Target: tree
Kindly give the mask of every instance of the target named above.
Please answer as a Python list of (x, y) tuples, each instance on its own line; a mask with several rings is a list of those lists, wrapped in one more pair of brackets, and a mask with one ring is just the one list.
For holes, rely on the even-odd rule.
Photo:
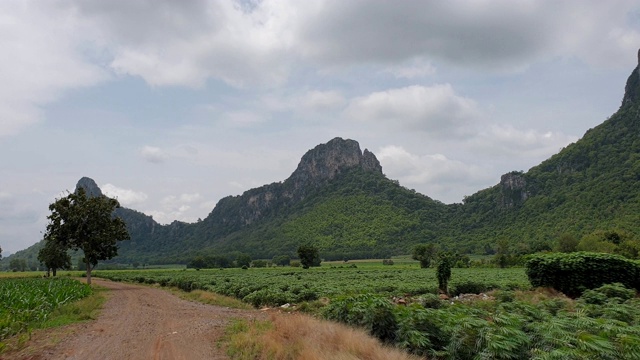
[(58, 269), (67, 269), (71, 268), (71, 258), (67, 251), (66, 247), (61, 244), (53, 237), (45, 235), (45, 243), (44, 247), (40, 249), (37, 258), (47, 269), (47, 275), (51, 270), (55, 278)]
[(421, 244), (414, 247), (412, 255), (412, 259), (416, 260), (420, 262), (420, 268), (427, 268), (430, 266), (431, 262), (435, 257), (437, 250), (434, 244)]
[(578, 240), (572, 235), (567, 233), (563, 233), (558, 239), (556, 249), (556, 251), (564, 253), (569, 253), (577, 251), (577, 248), (579, 244), (579, 240)]
[(320, 266), (321, 260), (319, 254), (319, 250), (315, 246), (311, 245), (303, 245), (298, 248), (297, 253), (301, 264), (304, 269), (308, 269), (309, 267)]
[(279, 256), (274, 256), (272, 260), (273, 264), (280, 266), (288, 266), (290, 263), (291, 259), (289, 255), (277, 255)]
[(0, 246), (0, 259), (2, 259), (2, 249)]
[(9, 266), (10, 269), (15, 272), (16, 271), (24, 272), (27, 268), (27, 263), (25, 259), (13, 257), (10, 261)]
[(448, 283), (451, 277), (451, 258), (450, 254), (446, 253), (439, 254), (439, 257), (436, 272), (438, 282), (439, 290), (443, 293), (448, 295)]
[(241, 267), (246, 266), (247, 268), (250, 267), (251, 263), (252, 260), (250, 255), (246, 254), (239, 254), (236, 259), (236, 263), (237, 267)]
[(48, 217), (49, 221), (46, 232), (45, 237), (55, 238), (63, 249), (82, 250), (84, 254), (83, 261), (86, 267), (87, 284), (91, 284), (91, 272), (100, 260), (110, 259), (117, 255), (117, 241), (130, 239), (124, 220), (113, 216), (114, 209), (121, 207), (118, 201), (103, 195), (89, 198), (83, 188), (78, 188), (75, 192), (57, 200), (49, 206), (51, 213)]

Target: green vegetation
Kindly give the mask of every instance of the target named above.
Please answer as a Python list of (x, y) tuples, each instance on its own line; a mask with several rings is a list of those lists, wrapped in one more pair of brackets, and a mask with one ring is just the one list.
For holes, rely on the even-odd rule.
[(80, 187), (75, 192), (57, 200), (48, 207), (51, 213), (48, 217), (49, 223), (44, 237), (45, 245), (38, 255), (39, 259), (52, 268), (55, 274), (55, 268), (70, 267), (70, 258), (66, 250), (81, 250), (84, 255), (87, 283), (91, 285), (91, 272), (100, 260), (111, 259), (118, 254), (117, 241), (130, 239), (123, 219), (111, 216), (115, 209), (120, 207), (118, 201), (102, 195), (96, 196), (88, 196), (84, 188)]
[[(410, 267), (406, 265), (383, 266), (379, 260), (376, 266), (351, 267), (350, 265), (330, 268), (322, 267), (305, 270), (298, 268), (271, 268), (242, 270), (236, 269), (188, 271), (139, 270), (135, 271), (96, 271), (95, 276), (112, 280), (154, 284), (170, 287), (176, 287), (186, 291), (204, 290), (240, 299), (257, 307), (266, 305), (272, 306), (316, 300), (324, 297), (331, 298), (348, 294), (361, 294), (374, 293), (392, 296), (416, 295), (429, 293), (436, 294), (439, 289), (434, 269), (420, 269), (414, 265)], [(449, 286), (453, 295), (461, 292), (457, 288), (468, 289), (475, 284), (486, 290), (493, 289), (528, 289), (530, 285), (522, 268), (500, 269), (476, 268), (454, 269)]]
[(321, 257), (320, 259), (318, 248), (314, 246), (310, 245), (303, 245), (298, 248), (297, 253), (300, 260), (301, 266), (302, 264), (303, 269), (307, 269), (311, 267), (316, 267), (320, 266), (321, 262)]
[[(365, 328), (373, 335), (384, 341), (405, 349), (412, 353), (434, 359), (631, 359), (640, 358), (640, 301), (634, 297), (629, 297), (629, 291), (620, 286), (615, 286), (615, 291), (603, 288), (596, 290), (601, 304), (593, 304), (594, 295), (574, 303), (559, 297), (526, 298), (523, 293), (505, 292), (494, 292), (495, 297), (488, 300), (447, 302), (431, 299), (406, 306), (396, 306), (387, 299), (376, 295), (362, 295), (346, 297), (331, 302), (324, 310), (324, 316), (329, 319)], [(610, 296), (623, 293), (624, 297)]]
[(75, 280), (64, 278), (47, 279), (39, 278), (6, 278), (0, 280), (0, 342), (17, 333), (25, 331), (48, 320), (54, 310), (64, 305), (85, 297), (91, 294), (91, 288)]
[(614, 254), (578, 252), (568, 254), (560, 253), (545, 254), (533, 256), (526, 264), (526, 272), (532, 285), (536, 287), (551, 287), (569, 296), (578, 297), (584, 290), (597, 288), (605, 284), (616, 283), (621, 283), (632, 289), (640, 289), (640, 263)]

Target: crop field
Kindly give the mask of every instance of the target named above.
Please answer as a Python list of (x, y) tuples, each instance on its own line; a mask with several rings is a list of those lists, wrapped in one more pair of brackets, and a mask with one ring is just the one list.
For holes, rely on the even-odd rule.
[[(237, 298), (256, 306), (268, 305), (273, 306), (312, 300), (324, 297), (333, 298), (344, 295), (375, 294), (390, 296), (418, 295), (429, 293), (437, 293), (437, 282), (434, 269), (422, 269), (415, 267), (374, 266), (345, 264), (338, 266), (323, 265), (319, 268), (304, 269), (287, 267), (283, 268), (264, 268), (209, 270), (148, 270), (126, 271), (97, 271), (94, 276), (114, 280), (152, 284), (156, 283), (162, 286), (174, 286), (187, 291), (200, 289)], [(482, 292), (492, 289), (528, 289), (530, 285), (522, 268), (497, 269), (485, 268), (453, 269), (450, 287), (452, 293)]]
[(34, 324), (44, 322), (53, 311), (59, 306), (88, 296), (91, 292), (90, 287), (72, 279), (64, 278), (47, 279), (43, 278), (0, 278), (0, 341), (19, 332), (27, 330)]

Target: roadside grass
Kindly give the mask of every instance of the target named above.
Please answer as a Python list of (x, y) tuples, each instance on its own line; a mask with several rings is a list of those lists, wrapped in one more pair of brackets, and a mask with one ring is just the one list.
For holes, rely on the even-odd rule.
[(108, 289), (96, 285), (92, 285), (93, 294), (92, 295), (74, 302), (67, 304), (61, 306), (52, 312), (51, 316), (43, 323), (37, 327), (43, 329), (62, 326), (79, 322), (91, 320), (95, 320), (98, 316), (107, 297)]
[(298, 359), (315, 360), (350, 359), (391, 360), (415, 360), (419, 358), (410, 355), (401, 350), (385, 346), (362, 330), (357, 329), (341, 324), (317, 319), (307, 315), (296, 313), (271, 313), (269, 321), (251, 320), (237, 320), (227, 327), (225, 336), (222, 341), (222, 345), (226, 347), (228, 355), (234, 360), (294, 360)]
[(177, 288), (170, 288), (168, 290), (179, 297), (189, 301), (199, 302), (205, 304), (244, 310), (254, 309), (251, 305), (238, 299), (202, 290), (194, 290), (190, 292), (186, 292)]

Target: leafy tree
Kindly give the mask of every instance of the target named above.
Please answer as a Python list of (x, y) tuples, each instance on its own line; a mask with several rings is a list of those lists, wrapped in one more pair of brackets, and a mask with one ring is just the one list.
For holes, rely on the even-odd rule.
[(27, 263), (25, 259), (19, 258), (14, 258), (16, 257), (12, 258), (9, 264), (9, 268), (13, 271), (19, 271), (21, 272), (26, 271), (27, 267)]
[(251, 263), (252, 260), (250, 255), (246, 254), (239, 254), (236, 259), (236, 265), (239, 267), (250, 267)]
[(68, 250), (53, 237), (49, 236), (45, 236), (45, 245), (40, 250), (37, 258), (47, 269), (47, 273), (52, 272), (55, 278), (58, 269), (67, 269), (71, 268), (71, 258), (67, 251)]
[(412, 255), (412, 259), (416, 260), (420, 262), (420, 268), (427, 268), (430, 266), (431, 262), (436, 256), (437, 250), (434, 244), (421, 244), (414, 247)]
[(103, 196), (88, 197), (83, 188), (78, 188), (75, 192), (57, 200), (49, 206), (51, 213), (48, 217), (49, 221), (46, 232), (45, 238), (55, 238), (64, 249), (83, 250), (86, 269), (87, 284), (91, 284), (91, 272), (100, 260), (110, 259), (117, 255), (117, 241), (126, 240), (130, 238), (123, 220), (113, 216), (113, 211), (121, 206), (117, 200)]
[(448, 294), (448, 284), (451, 277), (451, 267), (452, 267), (450, 254), (446, 253), (442, 253), (439, 255), (438, 262), (436, 272), (438, 283), (439, 290), (443, 293)]
[(0, 246), (0, 259), (2, 259), (2, 249)]
[(308, 269), (309, 267), (316, 266), (320, 266), (321, 260), (319, 254), (319, 250), (315, 246), (311, 245), (303, 245), (298, 248), (297, 253), (301, 264), (304, 269)]
[(559, 238), (557, 242), (556, 251), (564, 253), (568, 253), (577, 251), (578, 246), (579, 242), (573, 235), (567, 233), (563, 233)]
[(267, 267), (268, 263), (266, 260), (253, 260), (251, 264), (253, 266), (251, 267), (259, 268), (263, 268)]
[(277, 255), (279, 256), (274, 256), (272, 260), (273, 264), (281, 266), (287, 266), (289, 265), (291, 260), (290, 256), (286, 255)]

